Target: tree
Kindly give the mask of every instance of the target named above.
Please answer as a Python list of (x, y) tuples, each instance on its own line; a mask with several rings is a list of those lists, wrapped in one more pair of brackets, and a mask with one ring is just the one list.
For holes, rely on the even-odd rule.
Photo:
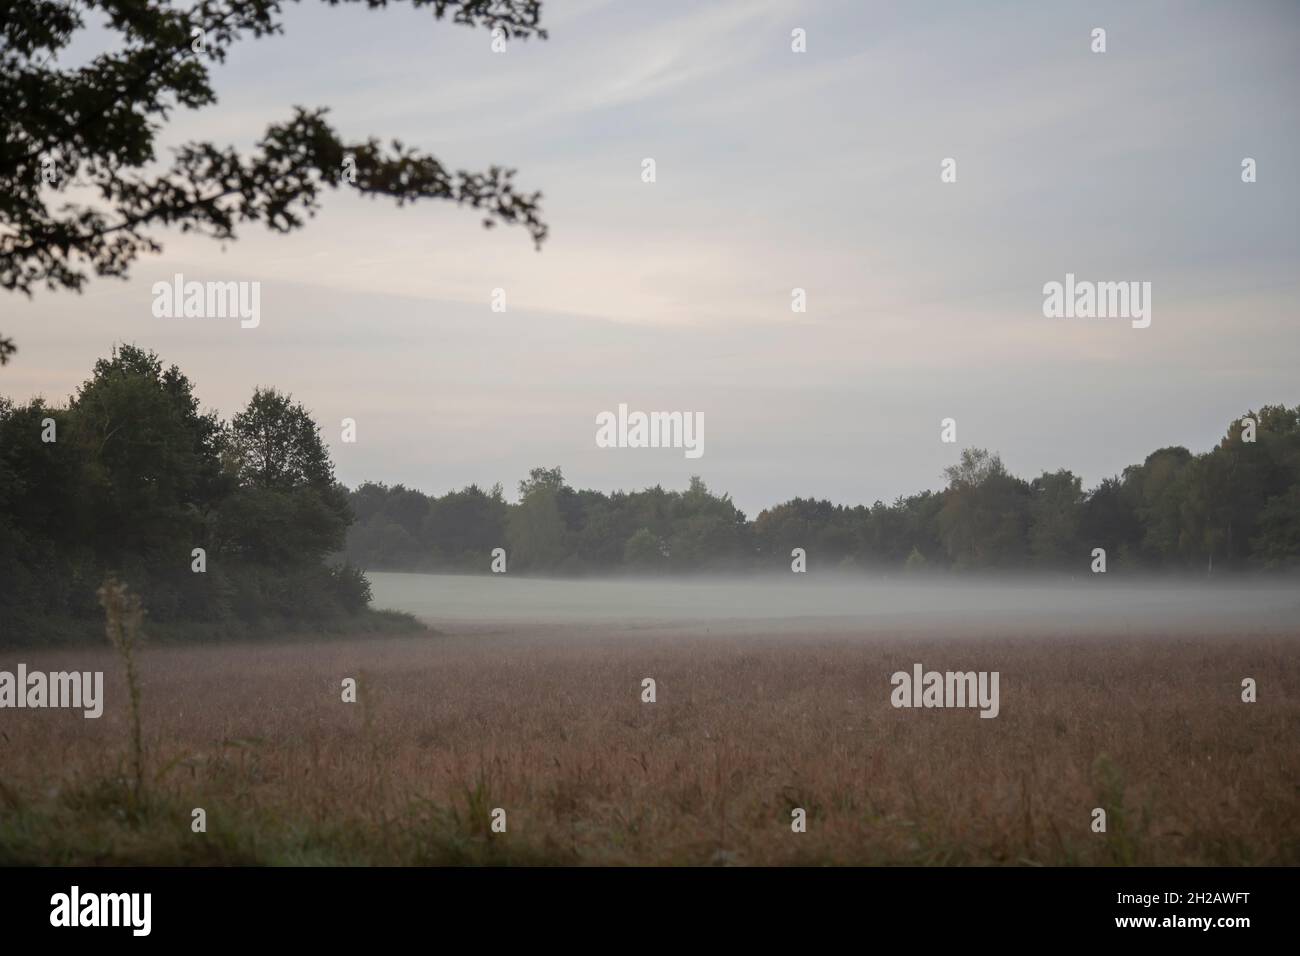
[(708, 566), (718, 567), (737, 564), (745, 553), (745, 543), (748, 538), (745, 517), (735, 506), (728, 495), (714, 496), (700, 476), (691, 476), (687, 492), (676, 496), (672, 511), (671, 534), (666, 546), (675, 570), (693, 570)]
[(1034, 557), (1048, 565), (1060, 567), (1079, 561), (1079, 550), (1077, 542), (1083, 499), (1081, 479), (1068, 470), (1063, 469), (1055, 472), (1045, 472), (1031, 483), (1029, 546)]
[(1102, 547), (1120, 567), (1136, 561), (1138, 547), (1144, 533), (1137, 514), (1134, 496), (1119, 477), (1105, 478), (1087, 494), (1083, 503), (1080, 524), (1080, 543), (1082, 548), (1090, 554), (1093, 548)]
[[(1243, 489), (1234, 486), (1233, 463), (1228, 454), (1217, 449), (1211, 453), (1191, 459), (1181, 475), (1178, 490), (1180, 527), (1178, 543), (1179, 554), (1195, 566), (1203, 564), (1207, 570), (1213, 570), (1216, 558), (1220, 559), (1220, 566), (1231, 562), (1234, 526), (1232, 511), (1235, 495), (1246, 498)], [(1240, 536), (1241, 544), (1247, 544), (1246, 536)], [(1263, 502), (1256, 502), (1256, 511)]]
[(537, 491), (549, 491), (558, 495), (565, 486), (561, 468), (557, 466), (553, 468), (534, 468), (530, 469), (528, 478), (520, 481), (518, 486), (521, 499), (527, 498), (531, 494)]
[(1005, 476), (1007, 473), (999, 455), (990, 453), (985, 449), (967, 448), (962, 450), (958, 463), (944, 469), (944, 474), (950, 489), (971, 488), (980, 487), (993, 478)]
[(473, 484), (460, 491), (453, 491), (432, 501), (422, 527), (422, 536), (429, 546), (457, 566), (479, 570), (484, 566), (485, 556), (506, 541), (506, 524), (507, 506), (499, 483), (486, 492)]
[(627, 566), (640, 571), (660, 570), (664, 565), (667, 557), (663, 544), (649, 528), (640, 528), (627, 540), (624, 550), (624, 559)]
[[(95, 562), (84, 531), (89, 514), (85, 492), (85, 470), (78, 450), (70, 440), (70, 415), (66, 409), (49, 407), (40, 398), (19, 407), (7, 398), (0, 398), (0, 583), (0, 620), (5, 621), (0, 630), (17, 633), (22, 618), (43, 618), (93, 608), (93, 595), (77, 589), (78, 570)], [(43, 442), (41, 436), (49, 419), (64, 441)]]
[(178, 567), (193, 546), (202, 543), (205, 516), (220, 493), (220, 425), (214, 413), (201, 413), (191, 382), (175, 365), (165, 369), (156, 353), (131, 345), (116, 346), (110, 358), (97, 360), (91, 378), (80, 387), (71, 402), (68, 440), (80, 448), (86, 476), (80, 492), (89, 514), (89, 541), (103, 560), (114, 561), (126, 554), (152, 556), (164, 550), (172, 554)]
[(223, 504), (221, 522), (223, 547), (261, 563), (308, 564), (317, 562), (324, 554), (342, 549), (351, 515), (345, 490), (334, 483), (333, 466), (317, 426), (304, 406), (272, 388), (257, 388), (245, 409), (233, 417), (227, 432), (227, 466), (239, 488)]
[[(200, 0), (183, 10), (160, 0), (10, 0), (0, 21), (0, 113), (6, 130), (0, 141), (0, 287), (30, 295), (36, 286), (81, 291), (89, 270), (102, 277), (124, 277), (139, 255), (162, 250), (152, 230), (169, 225), (224, 241), (236, 238), (239, 225), (260, 222), (274, 232), (292, 232), (317, 211), (321, 188), (348, 188), (403, 204), (422, 199), (445, 200), (483, 211), (485, 224), (522, 224), (539, 247), (548, 231), (540, 216), (540, 193), (519, 193), (513, 185), (514, 170), (493, 166), (485, 171), (448, 170), (438, 159), (394, 141), (386, 147), (376, 138), (346, 142), (326, 120), (327, 109), (296, 107), (285, 121), (270, 125), (249, 156), (205, 140), (178, 147), (168, 169), (155, 172), (156, 138), (174, 109), (198, 110), (216, 103), (209, 72), (239, 42), (283, 32), (281, 0)], [(509, 38), (547, 38), (540, 24), (541, 0), (410, 0), (459, 25), (499, 30)], [(102, 13), (111, 37), (88, 40), (104, 50), (82, 66), (61, 66), (58, 56), (100, 23), (89, 23), (92, 11)], [(352, 1), (383, 9), (389, 0), (328, 0), (331, 6)], [(12, 342), (0, 337), (0, 363), (12, 352)]]
[(578, 493), (584, 504), (584, 518), (581, 530), (574, 538), (574, 553), (583, 566), (606, 569), (618, 566), (624, 559), (624, 545), (632, 530), (632, 518), (626, 507), (627, 495), (619, 493), (609, 497), (599, 493), (585, 490)]
[(907, 498), (899, 497), (891, 506), (877, 500), (870, 509), (862, 508), (860, 514), (856, 515), (861, 563), (867, 566), (876, 565), (893, 568), (905, 565), (914, 550), (919, 550), (928, 563), (941, 565), (945, 549), (940, 537), (938, 517), (944, 503), (945, 495), (927, 491)]
[(1006, 472), (999, 456), (982, 449), (965, 449), (958, 464), (944, 470), (949, 483), (937, 521), (946, 548), (956, 567), (975, 569), (1016, 565), (1024, 559), (1028, 521), (1029, 485)]
[(1144, 530), (1141, 546), (1148, 561), (1155, 564), (1177, 560), (1183, 539), (1182, 532), (1181, 494), (1184, 487), (1183, 474), (1194, 456), (1183, 446), (1170, 446), (1151, 453), (1141, 466), (1130, 466), (1124, 470), (1124, 482), (1136, 501), (1136, 511)]
[[(1264, 530), (1264, 511), (1269, 502), (1300, 481), (1300, 408), (1267, 405), (1231, 422), (1219, 444), (1202, 458), (1206, 467), (1196, 475), (1198, 486), (1190, 490), (1205, 503), (1201, 509), (1190, 509), (1189, 518), (1209, 517), (1208, 530), (1218, 548), (1212, 553), (1239, 567), (1250, 562), (1252, 548), (1251, 541)], [(1257, 422), (1255, 441), (1245, 441), (1243, 419)]]
[(518, 504), (510, 513), (507, 532), (510, 554), (516, 567), (523, 569), (552, 570), (564, 556), (564, 539), (565, 527), (557, 502), (557, 490), (546, 483), (534, 483)]
[(761, 512), (753, 523), (753, 538), (757, 551), (778, 566), (788, 564), (791, 550), (797, 547), (805, 548), (813, 565), (832, 566), (850, 554), (855, 544), (854, 537), (845, 520), (844, 510), (825, 500), (796, 498)]
[[(260, 389), (229, 427), (201, 409), (189, 379), (175, 366), (166, 367), (154, 352), (123, 344), (98, 363), (64, 408), (37, 399), (20, 406), (0, 397), (0, 622), (0, 641), (11, 634), (32, 633), (97, 614), (95, 592), (107, 573), (128, 580), (144, 599), (154, 622), (203, 622), (224, 627), (238, 617), (253, 623), (271, 618), (324, 619), (365, 609), (370, 587), (356, 567), (330, 565), (325, 559), (341, 547), (351, 514), (315, 424), (302, 406), (269, 389)], [(402, 507), (423, 506), (424, 496), (398, 488)]]
[(275, 389), (258, 387), (244, 410), (233, 417), (230, 427), (229, 439), (240, 484), (264, 488), (291, 489), (305, 485), (323, 488), (333, 484), (333, 468), (316, 424), (303, 406)]
[(1261, 533), (1253, 542), (1252, 558), (1265, 568), (1283, 568), (1300, 566), (1300, 482), (1289, 488), (1286, 492), (1270, 499), (1261, 513)]

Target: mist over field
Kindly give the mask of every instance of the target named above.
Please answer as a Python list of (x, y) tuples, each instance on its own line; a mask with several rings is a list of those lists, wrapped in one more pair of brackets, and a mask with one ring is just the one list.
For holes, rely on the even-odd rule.
[(1271, 582), (1141, 578), (1109, 582), (1082, 575), (1074, 579), (1024, 579), (1017, 583), (1001, 578), (932, 575), (921, 577), (866, 578), (849, 574), (674, 578), (561, 579), (370, 572), (375, 607), (407, 612), (436, 627), (470, 631), (507, 627), (546, 631), (573, 626), (573, 633), (663, 629), (699, 632), (788, 634), (791, 639), (835, 633), (875, 636), (942, 633), (954, 638), (1036, 633), (1047, 639), (1060, 634), (1137, 635), (1274, 633), (1293, 631), (1300, 618), (1300, 590), (1291, 581)]

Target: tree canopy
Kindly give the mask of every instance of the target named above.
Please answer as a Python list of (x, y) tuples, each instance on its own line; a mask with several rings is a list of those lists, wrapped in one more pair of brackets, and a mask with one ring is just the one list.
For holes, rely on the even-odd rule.
[(367, 606), (370, 587), (358, 569), (335, 561), (352, 518), (345, 490), (335, 482), (328, 453), (307, 408), (271, 388), (260, 388), (229, 423), (201, 409), (191, 381), (175, 366), (166, 367), (156, 353), (124, 344), (99, 361), (65, 407), (0, 399), (0, 581), (0, 617), (29, 633), (60, 621), (98, 618), (95, 591), (106, 574), (116, 574), (141, 596), (154, 622), (201, 622), (219, 630), (284, 619), (322, 620), (354, 614)]
[[(201, 0), (183, 8), (158, 0), (6, 0), (0, 26), (0, 288), (29, 294), (36, 288), (81, 290), (89, 274), (124, 278), (139, 255), (161, 251), (157, 230), (169, 226), (223, 240), (235, 239), (240, 225), (257, 223), (282, 234), (299, 228), (318, 209), (321, 189), (347, 188), (402, 204), (431, 198), (480, 210), (485, 227), (499, 223), (523, 226), (539, 247), (547, 235), (538, 192), (521, 192), (514, 186), (514, 170), (494, 165), (484, 170), (453, 169), (432, 155), (396, 141), (344, 139), (329, 121), (327, 107), (291, 107), (282, 121), (270, 124), (248, 154), (212, 141), (191, 141), (176, 148), (169, 162), (159, 160), (157, 140), (175, 109), (199, 110), (216, 104), (211, 72), (237, 43), (283, 32), (283, 0)], [(459, 25), (496, 30), (509, 39), (545, 38), (539, 0), (407, 0)], [(100, 24), (112, 34), (105, 50), (81, 65), (62, 64), (60, 58), (83, 31)], [(386, 7), (389, 0), (326, 0), (328, 4), (363, 3), (372, 10)], [(13, 341), (0, 336), (0, 365), (14, 352)]]
[(801, 496), (764, 509), (751, 521), (729, 500), (693, 477), (684, 492), (654, 488), (606, 493), (569, 487), (559, 468), (534, 468), (520, 485), (518, 504), (505, 502), (498, 486), (488, 495), (475, 486), (436, 497), (402, 486), (364, 484), (350, 494), (358, 519), (346, 538), (348, 559), (371, 568), (488, 571), (491, 548), (506, 547), (512, 571), (576, 574), (616, 571), (788, 570), (793, 548), (805, 549), (809, 570), (832, 567), (874, 570), (1015, 570), (1090, 571), (1096, 547), (1106, 551), (1108, 570), (1236, 570), (1300, 568), (1300, 410), (1268, 405), (1245, 416), (1258, 423), (1251, 442), (1237, 418), (1216, 447), (1198, 455), (1182, 447), (1163, 448), (1088, 491), (1069, 469), (1050, 470), (1028, 481), (1009, 473), (998, 454), (971, 447), (945, 473), (945, 487), (870, 505), (848, 506)]

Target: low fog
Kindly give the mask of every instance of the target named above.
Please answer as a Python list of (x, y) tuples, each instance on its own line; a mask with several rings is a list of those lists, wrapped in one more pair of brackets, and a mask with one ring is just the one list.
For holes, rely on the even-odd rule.
[(1093, 577), (1027, 579), (1015, 582), (967, 577), (869, 578), (820, 574), (725, 578), (673, 578), (561, 579), (370, 572), (375, 606), (409, 612), (435, 627), (460, 632), (536, 628), (550, 632), (684, 631), (729, 634), (787, 634), (792, 637), (840, 634), (886, 637), (913, 634), (950, 636), (1069, 635), (1172, 637), (1280, 632), (1292, 629), (1300, 616), (1300, 591), (1284, 582), (1208, 582), (1204, 579), (1099, 580)]

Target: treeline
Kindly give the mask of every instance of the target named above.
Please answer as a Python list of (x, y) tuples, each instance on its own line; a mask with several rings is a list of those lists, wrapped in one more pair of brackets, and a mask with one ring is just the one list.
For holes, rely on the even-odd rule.
[(245, 408), (226, 423), (201, 410), (191, 383), (176, 366), (165, 368), (155, 353), (124, 345), (100, 361), (66, 405), (0, 400), (0, 620), (9, 638), (48, 632), (66, 621), (102, 621), (96, 591), (111, 572), (141, 596), (152, 622), (200, 622), (218, 626), (292, 620), (317, 622), (364, 611), (370, 598), (369, 584), (357, 568), (328, 560), (342, 548), (351, 517), (347, 491), (335, 481), (329, 455), (307, 410), (273, 389), (257, 389)]
[(519, 503), (506, 502), (500, 484), (486, 491), (474, 485), (436, 498), (399, 485), (363, 484), (349, 495), (356, 522), (346, 535), (348, 560), (372, 569), (490, 571), (493, 549), (505, 549), (508, 571), (556, 573), (740, 571), (790, 568), (793, 549), (804, 548), (808, 568), (1089, 571), (1097, 560), (1093, 549), (1104, 549), (1106, 570), (1254, 570), (1300, 568), (1300, 407), (1267, 406), (1232, 422), (1217, 447), (1199, 456), (1182, 447), (1165, 447), (1088, 491), (1070, 470), (1049, 471), (1029, 481), (1009, 474), (997, 454), (968, 448), (946, 473), (947, 487), (872, 505), (847, 506), (797, 497), (747, 520), (726, 495), (714, 494), (696, 477), (685, 491), (650, 490), (608, 493), (570, 488), (559, 469), (534, 469), (519, 487)]

